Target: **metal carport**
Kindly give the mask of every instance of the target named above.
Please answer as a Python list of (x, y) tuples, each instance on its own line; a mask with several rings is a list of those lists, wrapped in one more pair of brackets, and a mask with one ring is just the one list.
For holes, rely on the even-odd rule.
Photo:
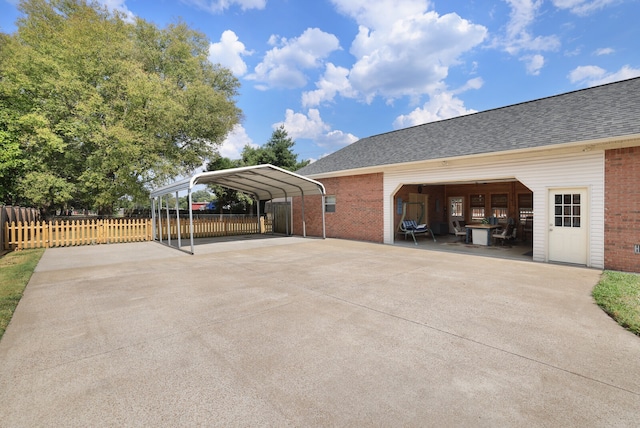
[[(196, 174), (189, 178), (153, 190), (150, 194), (152, 205), (153, 241), (157, 239), (156, 232), (161, 221), (162, 199), (164, 195), (175, 194), (176, 204), (176, 219), (179, 231), (180, 223), (178, 201), (178, 192), (187, 190), (188, 194), (189, 223), (191, 254), (194, 254), (194, 237), (192, 201), (192, 190), (196, 185), (205, 184), (215, 184), (251, 195), (257, 202), (257, 210), (258, 220), (260, 216), (260, 201), (271, 200), (278, 198), (301, 197), (302, 205), (301, 213), (302, 217), (303, 236), (306, 237), (306, 230), (304, 204), (304, 195), (321, 194), (322, 230), (323, 238), (326, 238), (325, 219), (324, 215), (325, 189), (322, 183), (269, 164), (214, 171), (210, 171)], [(181, 235), (177, 232), (178, 248), (181, 248)], [(167, 203), (166, 210), (167, 223), (170, 218), (169, 207)], [(170, 246), (171, 238), (170, 231), (168, 229), (168, 243)]]

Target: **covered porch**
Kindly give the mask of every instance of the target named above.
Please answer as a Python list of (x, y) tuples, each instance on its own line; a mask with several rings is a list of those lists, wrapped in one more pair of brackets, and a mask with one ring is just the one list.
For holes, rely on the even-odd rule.
[[(394, 244), (441, 250), (529, 260), (533, 260), (533, 191), (516, 179), (502, 179), (467, 182), (426, 184), (403, 184), (393, 196), (393, 220), (395, 225)], [(401, 227), (403, 220), (412, 220), (419, 224), (427, 224), (435, 238), (435, 242), (430, 235), (417, 238), (415, 244), (411, 237), (407, 238)], [(492, 228), (487, 231), (487, 238), (480, 243), (473, 240), (472, 233), (466, 226), (483, 224), (489, 222)], [(492, 235), (508, 230), (508, 239), (494, 238)]]

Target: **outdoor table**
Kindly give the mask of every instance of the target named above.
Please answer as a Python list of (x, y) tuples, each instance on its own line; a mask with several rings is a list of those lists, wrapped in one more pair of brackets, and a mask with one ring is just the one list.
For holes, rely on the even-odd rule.
[(492, 237), (493, 230), (503, 227), (499, 225), (483, 224), (468, 224), (464, 227), (471, 229), (472, 239), (472, 243), (476, 245), (490, 246), (492, 241), (491, 237)]

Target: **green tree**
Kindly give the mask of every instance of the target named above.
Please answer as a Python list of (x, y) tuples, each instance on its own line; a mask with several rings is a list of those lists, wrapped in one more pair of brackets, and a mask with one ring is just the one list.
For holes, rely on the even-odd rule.
[(191, 172), (216, 153), (216, 148), (241, 118), (241, 113), (235, 104), (239, 83), (227, 69), (211, 64), (208, 59), (208, 42), (205, 36), (178, 22), (163, 29), (140, 19), (130, 24), (118, 14), (84, 0), (26, 0), (19, 3), (23, 16), (18, 20), (16, 34), (0, 36), (0, 143), (0, 147), (7, 150), (0, 159), (0, 197), (10, 197), (18, 202), (35, 204), (44, 209), (52, 209), (72, 202), (107, 213), (111, 212), (121, 199), (139, 200), (147, 197), (149, 187), (165, 182), (177, 175)]
[(261, 147), (255, 148), (248, 145), (244, 147), (242, 154), (242, 164), (247, 165), (271, 164), (290, 171), (295, 171), (309, 164), (309, 160), (298, 162), (297, 155), (293, 151), (295, 143), (289, 136), (283, 124), (274, 131), (269, 141)]

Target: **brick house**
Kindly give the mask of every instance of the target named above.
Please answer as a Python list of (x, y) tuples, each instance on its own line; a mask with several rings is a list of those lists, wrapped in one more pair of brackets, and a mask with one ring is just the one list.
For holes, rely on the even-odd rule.
[[(302, 169), (298, 173), (323, 183), (326, 189), (326, 236), (391, 244), (395, 241), (403, 201), (421, 201), (426, 208), (423, 219), (439, 233), (448, 233), (450, 220), (457, 219), (469, 223), (485, 217), (496, 217), (503, 222), (514, 218), (520, 235), (533, 241), (533, 260), (543, 262), (567, 262), (595, 268), (640, 272), (640, 77), (395, 131), (364, 138)], [(321, 236), (320, 204), (311, 203), (305, 216), (307, 235)], [(294, 198), (293, 231), (301, 231), (300, 202)]]

